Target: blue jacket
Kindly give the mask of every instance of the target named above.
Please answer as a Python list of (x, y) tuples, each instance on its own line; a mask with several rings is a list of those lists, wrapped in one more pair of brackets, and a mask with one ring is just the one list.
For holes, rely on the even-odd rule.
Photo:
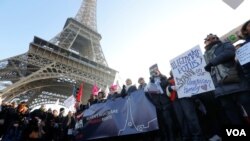
[(234, 47), (231, 43), (227, 42), (223, 43), (219, 41), (218, 41), (206, 49), (204, 56), (205, 59), (207, 63), (211, 63), (214, 65), (213, 66), (210, 73), (214, 83), (215, 87), (215, 95), (216, 97), (239, 92), (246, 91), (246, 87), (244, 82), (244, 85), (242, 82), (228, 83), (223, 83), (223, 79), (227, 77), (229, 75), (229, 71), (237, 67), (233, 67), (235, 66), (235, 60), (234, 62), (235, 56), (235, 51)]

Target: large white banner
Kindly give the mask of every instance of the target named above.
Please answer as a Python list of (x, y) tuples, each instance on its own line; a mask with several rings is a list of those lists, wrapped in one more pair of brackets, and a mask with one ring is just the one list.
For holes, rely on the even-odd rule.
[(215, 89), (214, 86), (213, 82), (209, 73), (204, 70), (204, 67), (206, 64), (200, 48), (199, 44), (191, 49), (171, 60), (170, 61), (171, 66), (176, 86), (178, 95), (179, 98), (186, 97), (192, 97), (190, 96), (213, 90)]
[(236, 50), (236, 56), (239, 61), (241, 65), (243, 65), (249, 62), (250, 62), (250, 42), (246, 44)]

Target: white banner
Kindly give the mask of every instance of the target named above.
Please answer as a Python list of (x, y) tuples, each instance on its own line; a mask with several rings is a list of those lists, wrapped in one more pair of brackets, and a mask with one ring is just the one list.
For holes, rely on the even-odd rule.
[(64, 106), (70, 109), (75, 103), (76, 101), (74, 96), (72, 95), (64, 101)]
[(203, 69), (206, 64), (200, 48), (198, 45), (171, 60), (170, 61), (171, 66), (176, 86), (179, 99), (180, 98), (185, 97), (189, 97), (196, 94), (202, 93), (213, 90), (215, 89), (210, 74)]
[(236, 50), (236, 57), (239, 61), (241, 65), (243, 65), (249, 62), (250, 62), (250, 42), (246, 44)]

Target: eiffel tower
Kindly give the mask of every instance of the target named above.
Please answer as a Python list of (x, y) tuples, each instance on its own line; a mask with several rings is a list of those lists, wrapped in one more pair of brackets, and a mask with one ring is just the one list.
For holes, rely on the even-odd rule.
[(69, 97), (72, 93), (73, 86), (84, 82), (83, 95), (82, 100), (84, 104), (87, 101), (91, 92), (91, 88), (95, 84), (102, 88), (113, 83), (117, 72), (116, 70), (109, 68), (100, 44), (101, 36), (97, 31), (96, 20), (96, 0), (83, 0), (81, 7), (74, 18), (68, 18), (62, 31), (52, 39), (48, 41), (35, 36), (32, 42), (30, 43), (28, 52), (23, 54), (8, 58), (0, 61), (0, 81), (1, 86), (0, 95), (4, 101), (27, 101), (31, 108), (43, 104), (52, 104), (59, 99), (59, 104), (62, 104), (65, 99)]

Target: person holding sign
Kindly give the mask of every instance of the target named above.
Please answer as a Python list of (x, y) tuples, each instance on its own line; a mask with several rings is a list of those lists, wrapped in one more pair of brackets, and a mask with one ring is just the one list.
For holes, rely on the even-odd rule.
[(248, 21), (244, 23), (241, 29), (241, 31), (242, 39), (246, 40), (243, 43), (236, 45), (236, 59), (238, 62), (240, 70), (241, 80), (245, 81), (247, 83), (246, 85), (248, 93), (249, 94), (244, 97), (243, 97), (241, 105), (244, 110), (246, 113), (246, 119), (249, 124), (250, 124), (250, 87), (250, 20), (248, 20)]
[(145, 94), (150, 101), (154, 104), (156, 108), (157, 116), (159, 127), (159, 132), (161, 140), (175, 141), (174, 140), (173, 122), (172, 105), (169, 98), (166, 93), (166, 88), (168, 85), (168, 81), (166, 76), (162, 74), (161, 73), (158, 68), (157, 64), (154, 65), (149, 68), (150, 72), (150, 81), (146, 86), (144, 89), (145, 93)]
[(245, 23), (244, 23), (241, 29), (241, 33), (244, 39), (245, 39), (245, 43), (244, 44), (248, 43), (249, 41), (250, 43), (250, 20), (249, 20)]
[(204, 57), (207, 64), (204, 68), (208, 73), (209, 71), (215, 86), (215, 96), (219, 101), (221, 105), (223, 112), (225, 113), (223, 121), (228, 121), (224, 124), (239, 125), (244, 125), (242, 113), (242, 108), (237, 104), (244, 104), (244, 98), (248, 95), (245, 87), (242, 87), (240, 79), (238, 75), (238, 71), (235, 66), (235, 51), (234, 46), (228, 42), (222, 43), (217, 36), (213, 34), (209, 34), (205, 39), (205, 50)]
[(170, 83), (166, 89), (168, 95), (173, 104), (173, 108), (178, 124), (180, 132), (181, 140), (185, 141), (188, 140), (196, 141), (200, 141), (204, 140), (203, 138), (202, 131), (196, 111), (195, 105), (193, 101), (192, 97), (186, 97), (178, 98), (174, 79), (172, 71), (170, 71), (170, 76), (168, 79), (169, 83)]
[[(244, 42), (239, 46), (241, 47), (237, 49), (236, 54), (237, 59), (239, 60), (242, 66), (242, 68), (246, 78), (248, 78), (248, 79), (250, 83), (250, 20), (249, 20), (244, 24), (243, 25), (241, 29), (241, 33), (243, 37), (242, 38), (246, 41)], [(241, 57), (242, 55), (242, 59)]]

